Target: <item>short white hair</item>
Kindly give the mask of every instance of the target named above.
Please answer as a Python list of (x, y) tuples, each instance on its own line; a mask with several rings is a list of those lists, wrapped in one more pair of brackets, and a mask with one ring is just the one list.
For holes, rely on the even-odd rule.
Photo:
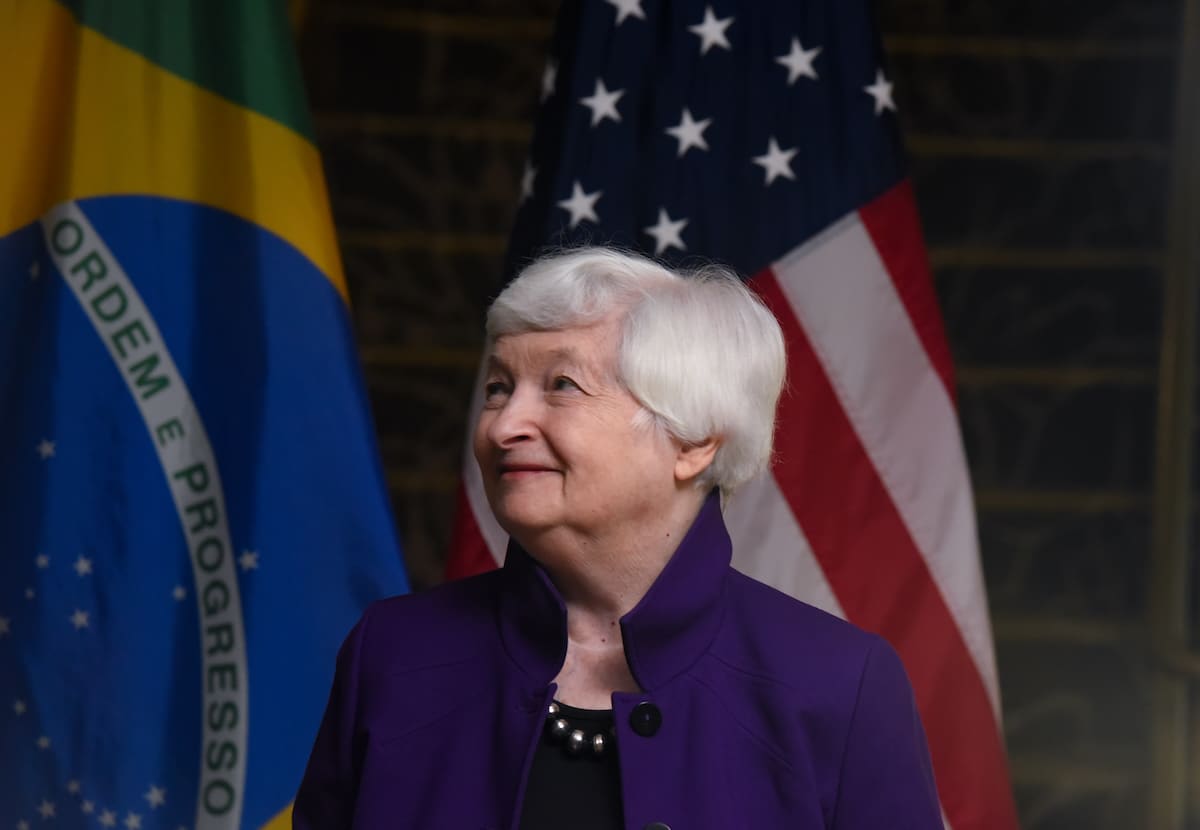
[(489, 307), (487, 318), (488, 349), (501, 336), (532, 331), (559, 330), (595, 322), (615, 312), (623, 313), (616, 363), (617, 380), (642, 405), (646, 419), (687, 445), (718, 437), (720, 445), (709, 468), (698, 478), (700, 487), (719, 487), (724, 497), (767, 467), (771, 459), (776, 408), (784, 381), (786, 361), (783, 336), (779, 324), (760, 299), (732, 271), (713, 265), (678, 273), (642, 256), (606, 248), (588, 247), (545, 254), (522, 270)]

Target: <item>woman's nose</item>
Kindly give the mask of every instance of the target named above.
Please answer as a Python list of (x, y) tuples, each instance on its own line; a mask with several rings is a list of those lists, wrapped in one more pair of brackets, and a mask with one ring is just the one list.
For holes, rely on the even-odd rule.
[(505, 448), (533, 437), (537, 430), (537, 420), (538, 406), (534, 395), (526, 390), (516, 389), (508, 398), (500, 408), (495, 411), (493, 419), (488, 429), (488, 438), (494, 445)]

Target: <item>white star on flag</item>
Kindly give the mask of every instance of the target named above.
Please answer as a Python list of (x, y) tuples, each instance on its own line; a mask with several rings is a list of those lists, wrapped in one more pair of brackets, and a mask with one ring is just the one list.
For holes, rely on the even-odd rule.
[(85, 814), (89, 814), (93, 813), (94, 809), (94, 802), (88, 800), (84, 800), (81, 804), (81, 811)]
[(116, 816), (114, 812), (110, 810), (103, 810), (98, 820), (103, 826), (110, 827), (115, 826), (116, 822)]
[(25, 589), (24, 595), (27, 600), (33, 600), (36, 594), (33, 588), (29, 587)]
[(43, 819), (47, 819), (55, 816), (55, 805), (44, 798), (37, 810)]
[(27, 706), (23, 700), (17, 699), (19, 700), (14, 701), (13, 708), (14, 713), (18, 716), (23, 715), (27, 710)]
[(69, 780), (66, 787), (68, 792), (71, 794), (79, 794), (81, 787), (79, 780)]
[(180, 585), (176, 585), (171, 593), (176, 601), (181, 601), (185, 599), (187, 594), (186, 589)]
[(641, 19), (645, 19), (644, 11), (641, 6), (642, 0), (606, 0), (606, 2), (615, 7), (617, 14), (616, 25), (618, 26), (628, 17), (632, 16)]
[(152, 808), (157, 808), (163, 805), (165, 802), (166, 789), (152, 785), (149, 790), (144, 796)]
[(45, 460), (55, 456), (55, 442), (51, 441), (47, 439), (43, 439), (37, 446), (37, 451), (40, 457)]
[(706, 54), (709, 49), (716, 46), (729, 50), (731, 46), (725, 34), (726, 29), (734, 22), (734, 16), (722, 19), (717, 19), (710, 4), (705, 9), (705, 14), (702, 22), (687, 28), (701, 39), (701, 55)]
[(6, 617), (0, 617), (0, 637), (8, 635), (10, 631), (11, 620)]
[(558, 206), (568, 211), (571, 217), (568, 227), (573, 228), (581, 221), (586, 220), (597, 223), (599, 219), (595, 211), (595, 205), (601, 196), (603, 191), (596, 191), (592, 193), (584, 193), (580, 182), (576, 180), (573, 186), (572, 194), (569, 198), (557, 202)]
[(602, 80), (597, 78), (593, 95), (581, 98), (580, 103), (591, 111), (591, 126), (595, 127), (606, 118), (610, 118), (616, 122), (621, 122), (621, 117), (616, 108), (617, 101), (624, 95), (624, 89), (608, 90)]
[(668, 128), (664, 131), (678, 140), (677, 157), (681, 157), (692, 147), (707, 151), (709, 148), (703, 134), (712, 122), (711, 117), (700, 121), (694, 120), (690, 110), (685, 107), (682, 112), (680, 124)]
[(47, 750), (51, 747), (51, 742), (48, 737), (43, 735), (38, 738), (36, 742), (38, 748), (43, 750)]
[(76, 630), (80, 630), (89, 626), (88, 618), (90, 614), (77, 608), (69, 618), (69, 619)]
[(873, 98), (875, 106), (875, 115), (880, 115), (885, 110), (895, 111), (896, 107), (892, 96), (893, 84), (885, 78), (881, 68), (877, 72), (874, 84), (864, 87), (864, 91)]
[(16, 825), (17, 830), (30, 830), (30, 826), (28, 821), (23, 820), (19, 820)]
[(258, 558), (259, 554), (255, 551), (245, 550), (238, 558), (239, 564), (243, 571), (258, 570)]
[(555, 61), (549, 59), (543, 71), (541, 86), (541, 102), (545, 102), (553, 93), (555, 90), (557, 75), (557, 65)]
[(818, 80), (818, 75), (813, 66), (813, 62), (816, 56), (822, 51), (822, 47), (815, 47), (806, 51), (802, 46), (798, 38), (793, 37), (791, 41), (791, 47), (788, 54), (776, 58), (776, 62), (787, 68), (789, 73), (788, 84), (791, 85), (802, 76)]
[(658, 214), (658, 220), (656, 224), (645, 228), (644, 232), (655, 238), (655, 255), (661, 255), (668, 247), (677, 247), (682, 251), (686, 251), (686, 247), (681, 238), (681, 232), (688, 222), (686, 218), (672, 221), (665, 209), (660, 208)]
[(532, 165), (528, 159), (524, 164), (524, 169), (522, 175), (520, 203), (532, 197), (534, 183), (537, 173), (537, 168)]
[(45, 554), (40, 554), (35, 557), (36, 568), (44, 569), (48, 568), (50, 560), (49, 556)]
[(797, 148), (781, 149), (773, 135), (769, 140), (768, 150), (764, 155), (753, 158), (753, 162), (763, 168), (765, 172), (765, 184), (770, 185), (776, 178), (781, 176), (794, 180), (795, 176), (790, 166), (791, 160), (797, 153)]
[(92, 573), (92, 561), (87, 557), (80, 555), (77, 559), (73, 566), (78, 575), (81, 577)]
[(141, 826), (141, 818), (140, 814), (129, 812), (123, 823), (128, 830), (140, 830)]

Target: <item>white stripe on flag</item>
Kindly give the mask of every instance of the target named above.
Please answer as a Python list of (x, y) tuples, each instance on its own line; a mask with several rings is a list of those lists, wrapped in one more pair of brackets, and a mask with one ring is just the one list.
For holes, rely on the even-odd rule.
[(724, 517), (733, 543), (733, 565), (741, 572), (807, 603), (843, 618), (844, 614), (791, 509), (785, 500), (773, 475), (767, 471), (753, 479), (735, 493), (726, 508)]
[(850, 214), (786, 256), (773, 269), (782, 290), (812, 344), (842, 406), (926, 563), (965, 641), (986, 688), (997, 722), (1000, 716), (998, 687), (983, 581), (978, 563), (976, 530), (971, 489), (954, 406), (920, 342), (888, 272), (858, 214)]
[(474, 456), (473, 438), (482, 408), (482, 390), (487, 361), (481, 361), (474, 387), (469, 415), (463, 459), (463, 485), (470, 509), (482, 537), (497, 565), (503, 564), (509, 538), (507, 533), (499, 526), (488, 504), (480, 470)]

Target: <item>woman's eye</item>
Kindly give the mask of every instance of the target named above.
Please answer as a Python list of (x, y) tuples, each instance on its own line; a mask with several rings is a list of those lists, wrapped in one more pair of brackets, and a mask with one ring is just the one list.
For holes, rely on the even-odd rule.
[(500, 381), (490, 381), (484, 385), (485, 399), (490, 399), (507, 393), (507, 384)]
[(580, 388), (573, 380), (565, 376), (558, 376), (553, 380), (552, 387), (555, 391), (562, 391), (579, 390)]

